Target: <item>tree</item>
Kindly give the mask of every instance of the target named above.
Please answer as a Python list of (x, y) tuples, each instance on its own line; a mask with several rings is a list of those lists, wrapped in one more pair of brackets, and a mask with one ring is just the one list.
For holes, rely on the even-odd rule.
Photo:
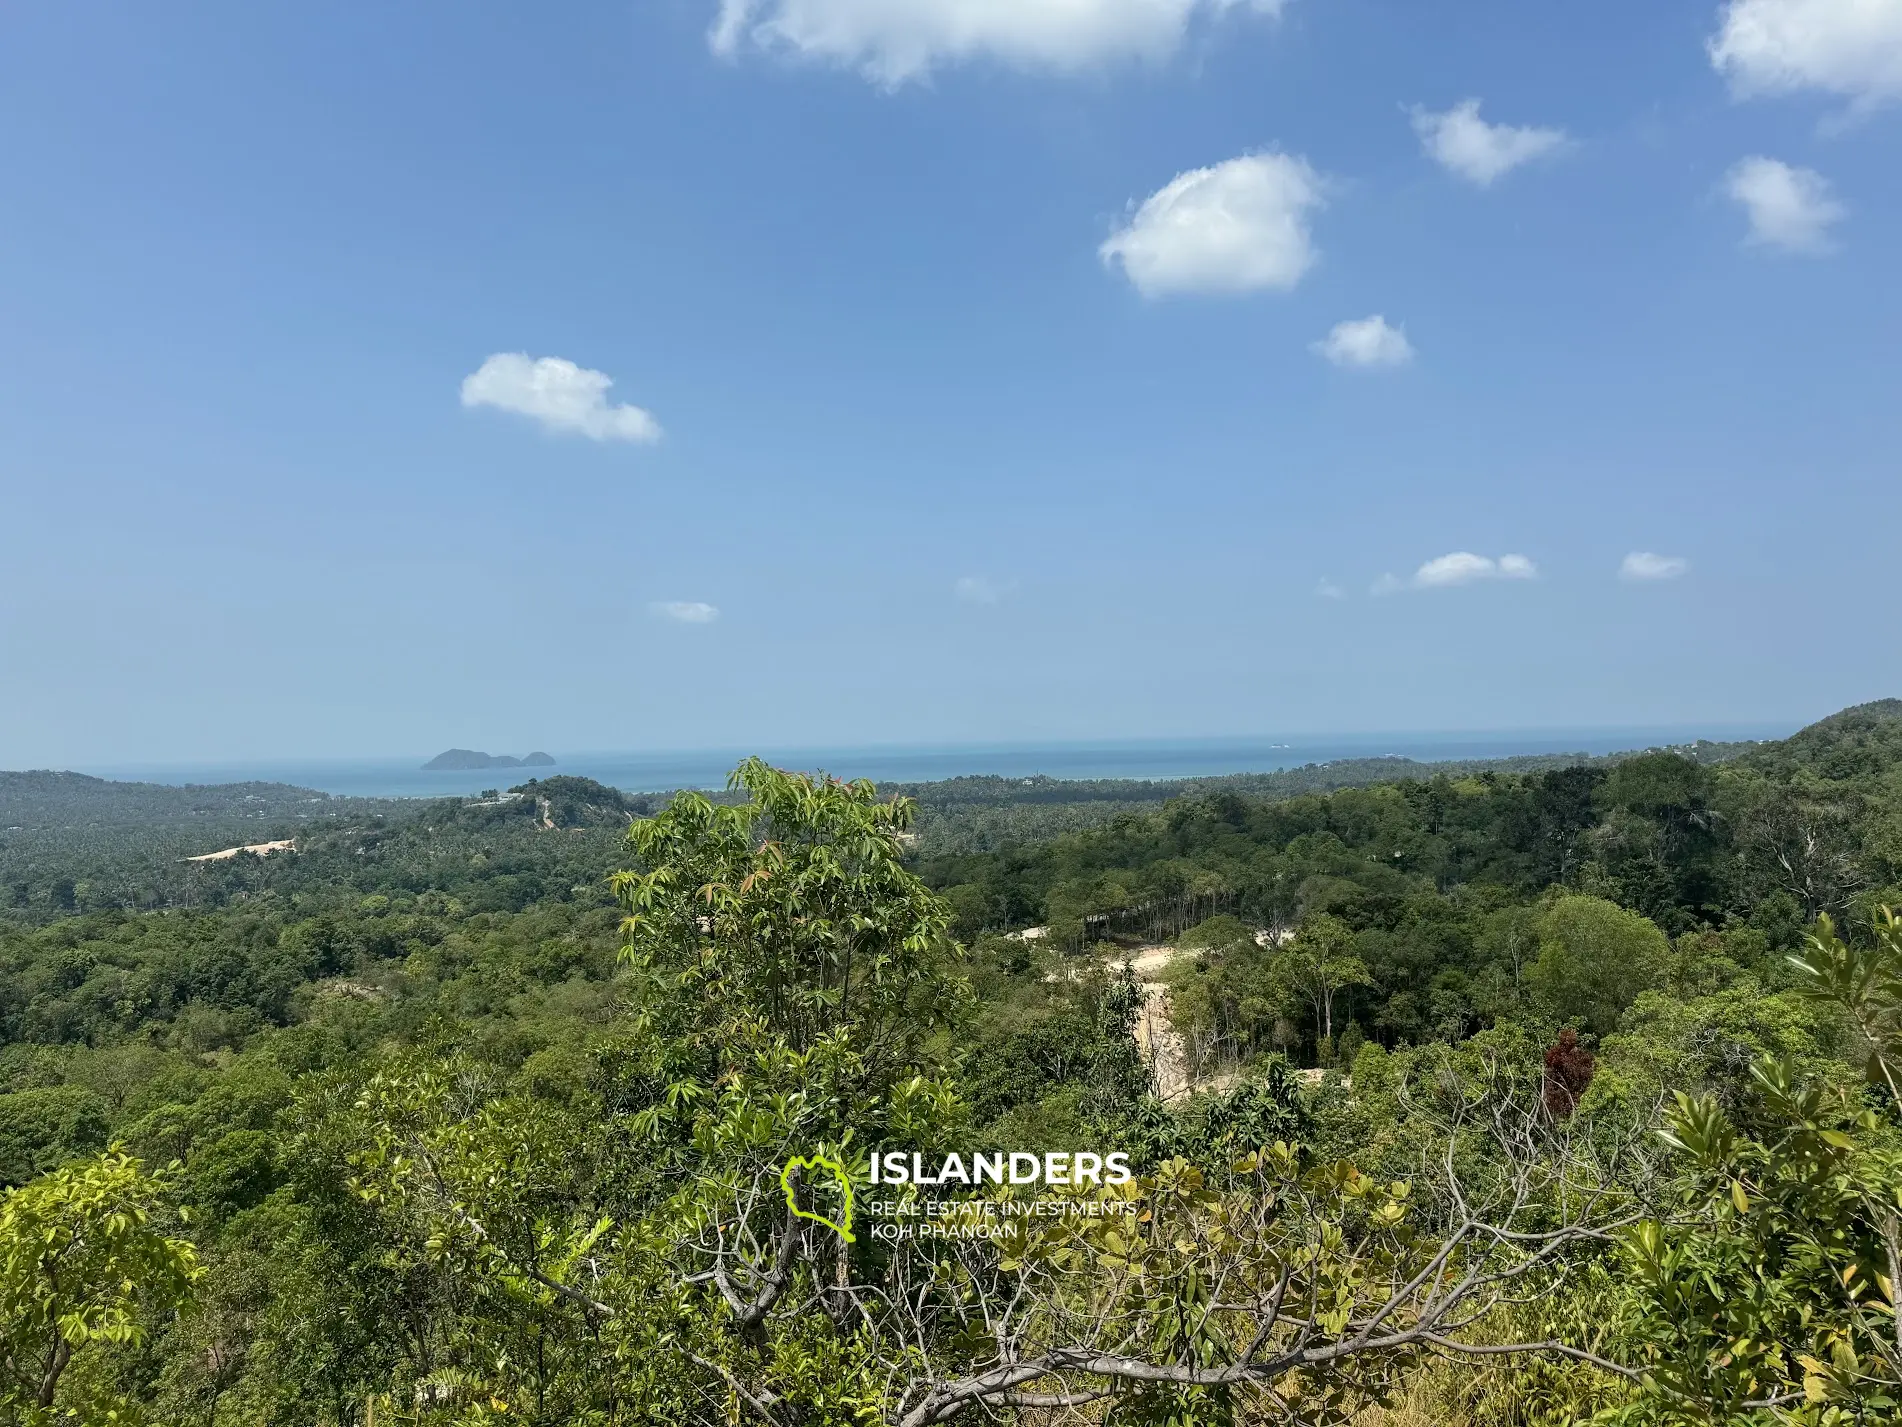
[[(699, 1335), (673, 1349), (680, 1381), (700, 1380), (739, 1414), (782, 1427), (813, 1407), (810, 1380), (789, 1368), (786, 1345), (833, 1331), (858, 1345), (845, 1379), (861, 1384), (860, 1409), (904, 1427), (941, 1423), (968, 1411), (1114, 1402), (1139, 1420), (1220, 1420), (1244, 1397), (1273, 1409), (1329, 1415), (1382, 1393), (1411, 1353), (1462, 1350), (1461, 1328), (1611, 1222), (1617, 1198), (1589, 1158), (1555, 1139), (1535, 1098), (1457, 1102), (1440, 1141), (1462, 1177), (1434, 1196), (1429, 1218), (1416, 1219), (1408, 1185), (1373, 1181), (1346, 1163), (1317, 1163), (1295, 1146), (1228, 1146), (1227, 1139), (1266, 1126), (1265, 1107), (1252, 1104), (1208, 1127), (1225, 1152), (1208, 1170), (1176, 1159), (1127, 1189), (1132, 1215), (1031, 1216), (1010, 1212), (1014, 1191), (976, 1194), (949, 1221), (1003, 1233), (851, 1245), (786, 1214), (778, 1170), (800, 1137), (833, 1136), (825, 1150), (849, 1166), (860, 1149), (831, 1117), (833, 1097), (859, 1047), (877, 1044), (882, 1011), (796, 1050), (780, 1010), (798, 991), (760, 975), (771, 964), (823, 969), (835, 959), (820, 928), (837, 920), (833, 902), (779, 903), (773, 881), (799, 859), (772, 857), (740, 830), (750, 824), (689, 805), (665, 836), (636, 827), (647, 871), (621, 882), (641, 964), (722, 968), (726, 1020), (695, 1022), (748, 1054), (726, 1053), (718, 1098), (682, 1086), (664, 1091), (647, 1122), (691, 1124), (694, 1175), (643, 1231), (666, 1240), (675, 1284), (704, 1300)], [(1286, 950), (1325, 1037), (1338, 990), (1369, 981), (1345, 923), (1317, 915)], [(956, 1119), (941, 1090), (920, 1076), (846, 1106), (887, 1145), (929, 1142)], [(867, 796), (777, 784), (754, 770), (741, 773), (760, 802), (789, 798), (804, 821), (800, 845), (831, 846), (836, 830), (870, 816)], [(868, 925), (936, 927), (901, 877), (857, 891), (835, 878), (818, 886), (853, 897)], [(1140, 1076), (1124, 1073), (1090, 1085), (1094, 1121), (1110, 1123), (1116, 1103), (1141, 1099)], [(1134, 988), (1125, 981), (1103, 1002), (1126, 1052)], [(596, 1313), (622, 1319), (630, 1311), (589, 1287)], [(1516, 1350), (1572, 1352), (1554, 1343), (1508, 1345)]]
[(1342, 920), (1325, 913), (1306, 918), (1278, 959), (1281, 970), (1293, 992), (1309, 1002), (1315, 1012), (1317, 1044), (1324, 1047), (1332, 1045), (1332, 1014), (1336, 995), (1346, 987), (1372, 985), (1372, 976), (1363, 960), (1357, 954), (1354, 934)]
[(1902, 1149), (1894, 1090), (1902, 1069), (1902, 922), (1884, 908), (1862, 944), (1843, 941), (1825, 916), (1796, 962), (1809, 995), (1837, 1006), (1867, 1044), (1869, 1077), (1881, 1096), (1881, 1114), (1839, 1085), (1804, 1084), (1787, 1063), (1764, 1059), (1752, 1068), (1758, 1096), (1733, 1117), (1712, 1096), (1679, 1095), (1665, 1135), (1683, 1157), (1675, 1215), (1635, 1225), (1624, 1237), (1624, 1255), (1635, 1285), (1634, 1315), (1648, 1358), (1645, 1382), (1652, 1402), (1674, 1421), (1734, 1423), (1780, 1420), (1808, 1427), (1895, 1420), (1902, 1411), (1902, 1320), (1896, 1309), (1902, 1279)]
[(1558, 1043), (1545, 1053), (1544, 1102), (1548, 1112), (1558, 1118), (1568, 1117), (1575, 1112), (1595, 1073), (1595, 1059), (1592, 1053), (1580, 1045), (1576, 1031), (1568, 1027), (1561, 1032)]
[[(854, 1287), (860, 1303), (890, 1305), (880, 1337), (895, 1385), (884, 1412), (894, 1427), (926, 1427), (981, 1409), (1106, 1407), (1105, 1420), (1163, 1424), (1228, 1422), (1346, 1423), (1361, 1406), (1384, 1401), (1421, 1355), (1550, 1354), (1629, 1377), (1625, 1367), (1575, 1343), (1474, 1339), (1467, 1329), (1537, 1290), (1574, 1250), (1619, 1227), (1624, 1203), (1587, 1138), (1556, 1137), (1538, 1104), (1481, 1089), (1455, 1100), (1449, 1119), (1417, 1127), (1440, 1164), (1432, 1185), (1376, 1180), (1344, 1161), (1322, 1161), (1283, 1141), (1207, 1170), (1177, 1158), (1124, 1189), (1131, 1214), (1004, 1219), (1005, 1233), (894, 1256), (883, 1281)], [(987, 1223), (985, 1206), (972, 1203), (963, 1222)]]
[(846, 1243), (793, 1211), (833, 1212), (836, 1184), (786, 1168), (819, 1155), (864, 1174), (868, 1148), (926, 1147), (961, 1108), (934, 1070), (926, 1042), (960, 1001), (944, 907), (901, 864), (909, 804), (876, 801), (870, 785), (785, 774), (753, 759), (734, 774), (748, 801), (728, 806), (691, 794), (629, 830), (638, 866), (616, 877), (635, 1013), (585, 1055), (587, 1090), (563, 1106), (531, 1100), (471, 1057), (412, 1054), (332, 1092), (299, 1160), (327, 1165), (372, 1228), (382, 1297), (403, 1320), (402, 1360), (389, 1375), (395, 1398), (464, 1413), (503, 1412), (532, 1423), (616, 1420), (616, 1403), (647, 1421), (716, 1420), (736, 1403), (821, 1424), (853, 1418), (879, 1391), (858, 1381), (857, 1315), (839, 1294), (855, 1273)]
[(1870, 882), (1862, 860), (1858, 822), (1864, 800), (1851, 790), (1807, 780), (1792, 784), (1747, 783), (1739, 792), (1737, 842), (1745, 878), (1758, 899), (1781, 894), (1794, 900), (1806, 920), (1820, 914), (1841, 914)]
[(700, 794), (682, 795), (654, 818), (634, 821), (627, 836), (641, 867), (614, 875), (612, 887), (626, 909), (624, 958), (653, 979), (654, 988), (722, 1024), (748, 1014), (795, 1051), (807, 1050), (825, 1035), (848, 1030), (861, 1054), (884, 1063), (902, 1060), (949, 1010), (958, 986), (940, 972), (949, 944), (950, 911), (903, 864), (905, 834), (914, 812), (907, 800), (878, 801), (869, 782), (846, 783), (782, 772), (755, 758), (737, 768), (729, 783), (751, 795), (742, 805), (716, 805)]
[[(1619, 1221), (1623, 1199), (1602, 1168), (1528, 1096), (1448, 1092), (1444, 1121), (1417, 1126), (1432, 1186), (1380, 1180), (1292, 1145), (1246, 1143), (1299, 1122), (1287, 1076), (1211, 1110), (1203, 1126), (1210, 1165), (1164, 1159), (1147, 1180), (1037, 1195), (1113, 1212), (1025, 1213), (1025, 1190), (880, 1185), (878, 1198), (940, 1200), (939, 1227), (988, 1231), (890, 1239), (859, 1218), (852, 1241), (794, 1210), (838, 1216), (834, 1182), (804, 1169), (825, 1156), (863, 1184), (867, 1149), (945, 1149), (963, 1114), (953, 1087), (936, 1075), (918, 1014), (952, 997), (942, 958), (943, 909), (897, 865), (896, 812), (853, 785), (821, 784), (748, 764), (739, 775), (753, 800), (735, 809), (685, 799), (632, 834), (642, 867), (620, 878), (639, 1014), (601, 1050), (602, 1112), (535, 1112), (464, 1063), (397, 1065), (337, 1095), (339, 1135), (329, 1152), (380, 1227), (380, 1270), (400, 1272), (425, 1311), (404, 1390), (473, 1412), (491, 1397), (529, 1421), (576, 1421), (619, 1400), (651, 1417), (746, 1418), (767, 1427), (882, 1420), (894, 1427), (927, 1427), (964, 1414), (1107, 1403), (1122, 1421), (1218, 1423), (1244, 1409), (1330, 1422), (1387, 1392), (1409, 1360), (1425, 1352), (1493, 1351), (1463, 1330)], [(1103, 988), (1101, 1043), (1117, 1049), (1088, 1073), (1087, 1117), (1141, 1163), (1147, 1132), (1179, 1129), (1144, 1091), (1127, 1028), (1138, 988), (1126, 977)], [(1333, 993), (1364, 978), (1344, 924), (1317, 917), (1303, 942), (1324, 1035)], [(1507, 1349), (1593, 1355), (1547, 1340)]]
[(24, 1184), (43, 1172), (74, 1156), (99, 1151), (107, 1141), (106, 1122), (99, 1096), (88, 1090), (70, 1085), (23, 1090), (12, 1094), (0, 1094), (0, 1190)]
[(1619, 1017), (1644, 988), (1657, 983), (1669, 959), (1670, 944), (1664, 933), (1646, 918), (1602, 899), (1580, 895), (1562, 895), (1554, 900), (1539, 919), (1539, 953), (1527, 976), (1533, 992), (1549, 1014), (1602, 1035), (1616, 1028)]
[(0, 1198), (0, 1420), (104, 1422), (106, 1403), (73, 1400), (61, 1390), (76, 1355), (94, 1344), (140, 1342), (155, 1321), (185, 1299), (200, 1272), (192, 1245), (166, 1236), (155, 1223), (161, 1211), (162, 1177), (147, 1174), (138, 1161), (116, 1150), (51, 1172)]

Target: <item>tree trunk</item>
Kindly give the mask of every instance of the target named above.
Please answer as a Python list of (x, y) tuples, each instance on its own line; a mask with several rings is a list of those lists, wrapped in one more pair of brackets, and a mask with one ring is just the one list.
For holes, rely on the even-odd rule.
[(37, 1396), (37, 1405), (43, 1409), (52, 1408), (59, 1381), (72, 1357), (72, 1347), (55, 1326), (56, 1344)]

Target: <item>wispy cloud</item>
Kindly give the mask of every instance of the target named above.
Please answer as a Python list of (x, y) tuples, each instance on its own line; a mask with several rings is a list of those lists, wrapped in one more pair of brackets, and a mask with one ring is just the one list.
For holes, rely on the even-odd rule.
[(1426, 154), (1451, 172), (1474, 184), (1485, 188), (1516, 167), (1559, 150), (1567, 143), (1566, 134), (1558, 129), (1488, 123), (1479, 117), (1480, 101), (1474, 97), (1439, 113), (1416, 107), (1412, 112), (1412, 124)]
[(1746, 211), (1750, 225), (1749, 241), (1787, 251), (1815, 255), (1830, 251), (1829, 229), (1846, 215), (1846, 209), (1833, 198), (1828, 181), (1816, 172), (1762, 156), (1752, 156), (1737, 163), (1726, 176), (1726, 193)]
[(967, 603), (980, 604), (996, 604), (1015, 591), (1018, 585), (1016, 580), (1000, 581), (987, 576), (972, 575), (959, 578), (953, 586), (953, 592), (957, 599)]
[(1415, 352), (1403, 329), (1388, 324), (1383, 315), (1376, 314), (1363, 319), (1344, 321), (1336, 324), (1324, 338), (1312, 344), (1313, 350), (1337, 366), (1371, 368), (1404, 365), (1413, 359)]
[(659, 601), (650, 606), (651, 611), (658, 616), (678, 622), (692, 624), (709, 624), (718, 619), (720, 611), (714, 604), (698, 601)]
[(1645, 551), (1634, 551), (1626, 555), (1621, 563), (1618, 574), (1620, 579), (1629, 582), (1656, 582), (1679, 578), (1689, 570), (1689, 561), (1683, 557), (1667, 556)]
[(1324, 182), (1303, 158), (1273, 152), (1244, 155), (1212, 166), (1182, 172), (1138, 206), (1126, 225), (1098, 248), (1105, 264), (1119, 265), (1132, 284), (1147, 297), (1184, 293), (1238, 293), (1295, 287), (1317, 257), (1309, 231), (1309, 214), (1325, 202)]
[(1391, 574), (1385, 574), (1373, 586), (1372, 593), (1380, 596), (1408, 589), (1423, 590), (1450, 587), (1491, 580), (1531, 580), (1537, 577), (1537, 568), (1529, 558), (1519, 554), (1506, 554), (1496, 558), (1460, 551), (1431, 559), (1420, 566), (1409, 580), (1402, 580)]
[(1315, 595), (1320, 598), (1332, 600), (1341, 600), (1346, 598), (1346, 592), (1344, 588), (1329, 578), (1323, 578), (1317, 585), (1315, 589)]
[(984, 57), (1028, 68), (1073, 72), (1122, 59), (1162, 59), (1177, 49), (1193, 21), (1240, 12), (1277, 16), (1286, 0), (722, 0), (708, 40), (716, 53), (732, 57), (746, 46), (855, 69), (888, 89), (926, 76), (936, 66)]
[(658, 442), (663, 432), (651, 413), (630, 404), (610, 404), (606, 394), (613, 380), (605, 374), (554, 356), (531, 359), (526, 353), (496, 353), (461, 383), (461, 402), (464, 407), (488, 406), (531, 418), (550, 431), (583, 435), (598, 441), (614, 440), (644, 443)]

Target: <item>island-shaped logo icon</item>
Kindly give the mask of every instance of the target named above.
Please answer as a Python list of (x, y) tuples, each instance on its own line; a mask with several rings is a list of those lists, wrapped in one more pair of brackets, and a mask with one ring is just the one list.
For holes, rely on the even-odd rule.
[[(809, 1220), (830, 1228), (839, 1234), (846, 1243), (857, 1242), (851, 1230), (853, 1205), (853, 1191), (849, 1176), (842, 1165), (829, 1157), (816, 1155), (795, 1157), (787, 1161), (780, 1176), (789, 1210), (795, 1217)], [(840, 1218), (836, 1221), (822, 1214), (800, 1207), (795, 1176), (803, 1172), (823, 1173), (836, 1183), (841, 1197)]]

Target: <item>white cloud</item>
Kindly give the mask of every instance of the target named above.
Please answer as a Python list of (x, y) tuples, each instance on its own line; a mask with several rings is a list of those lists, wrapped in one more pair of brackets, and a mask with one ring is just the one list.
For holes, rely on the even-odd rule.
[(1732, 0), (1723, 10), (1721, 29), (1709, 42), (1710, 61), (1740, 95), (1769, 94), (1817, 89), (1847, 97), (1861, 110), (1902, 97), (1902, 5), (1893, 0)]
[(955, 596), (963, 602), (981, 604), (995, 604), (1016, 590), (1017, 581), (998, 581), (985, 576), (972, 575), (959, 578), (955, 583), (953, 589)]
[(1403, 581), (1390, 574), (1383, 575), (1373, 588), (1373, 594), (1390, 594), (1405, 589), (1426, 589), (1443, 588), (1496, 579), (1530, 580), (1537, 577), (1537, 568), (1529, 558), (1518, 554), (1505, 554), (1496, 559), (1460, 550), (1423, 563), (1409, 581)]
[(1403, 330), (1389, 325), (1381, 314), (1376, 314), (1368, 318), (1339, 322), (1325, 338), (1312, 344), (1312, 349), (1338, 366), (1371, 367), (1402, 365), (1411, 361), (1415, 353)]
[(598, 441), (616, 440), (649, 443), (660, 440), (662, 428), (648, 411), (629, 404), (609, 404), (606, 394), (613, 381), (605, 374), (554, 356), (532, 359), (523, 353), (496, 353), (461, 383), (461, 403), (466, 407), (487, 406), (533, 418), (552, 431), (581, 434)]
[(1752, 156), (1737, 163), (1726, 176), (1726, 192), (1746, 210), (1750, 224), (1750, 240), (1795, 252), (1820, 253), (1830, 250), (1828, 229), (1846, 215), (1846, 209), (1832, 198), (1829, 183), (1818, 173), (1766, 157)]
[(1316, 597), (1333, 600), (1346, 599), (1346, 591), (1339, 585), (1330, 579), (1323, 578), (1316, 587), (1315, 591)]
[(1192, 21), (1238, 11), (1277, 16), (1286, 0), (722, 0), (709, 39), (715, 52), (730, 56), (747, 46), (853, 68), (887, 87), (925, 76), (934, 65), (986, 57), (1025, 67), (1073, 71), (1116, 60), (1164, 58), (1178, 47)]
[(693, 624), (706, 624), (714, 622), (719, 616), (720, 610), (710, 603), (695, 601), (659, 601), (650, 606), (656, 615), (679, 622)]
[(1681, 557), (1665, 556), (1650, 552), (1634, 551), (1624, 557), (1619, 570), (1619, 579), (1630, 582), (1655, 582), (1678, 578), (1689, 570), (1689, 561)]
[(1233, 293), (1295, 286), (1316, 258), (1308, 227), (1309, 212), (1325, 203), (1324, 182), (1302, 157), (1260, 152), (1180, 174), (1140, 204), (1125, 226), (1100, 245), (1099, 254), (1106, 264), (1120, 263), (1126, 276), (1146, 297), (1177, 293)]
[(1478, 580), (1497, 577), (1500, 572), (1498, 563), (1493, 559), (1468, 552), (1456, 552), (1430, 560), (1422, 565), (1414, 576), (1415, 587), (1426, 588), (1460, 585)]
[(1515, 167), (1561, 148), (1567, 141), (1562, 130), (1488, 123), (1479, 117), (1480, 100), (1470, 98), (1445, 111), (1435, 112), (1416, 107), (1411, 120), (1426, 153), (1451, 172), (1479, 186), (1486, 187)]

